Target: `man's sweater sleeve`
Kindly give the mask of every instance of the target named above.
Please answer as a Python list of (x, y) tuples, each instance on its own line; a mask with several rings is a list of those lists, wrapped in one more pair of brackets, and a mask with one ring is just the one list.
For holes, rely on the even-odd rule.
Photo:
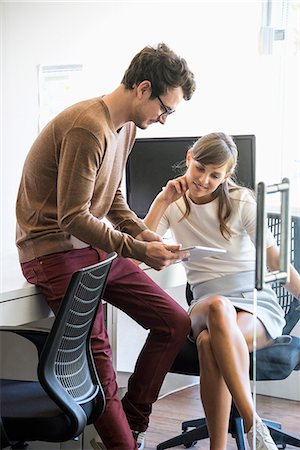
[(120, 189), (118, 189), (116, 193), (115, 197), (109, 212), (107, 216), (108, 220), (112, 223), (115, 228), (120, 231), (128, 234), (134, 237), (140, 233), (147, 228), (142, 221), (137, 216), (129, 207)]

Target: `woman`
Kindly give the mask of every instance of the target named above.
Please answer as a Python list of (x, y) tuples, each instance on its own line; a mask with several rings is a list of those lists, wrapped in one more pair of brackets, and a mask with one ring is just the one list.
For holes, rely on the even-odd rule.
[[(253, 328), (256, 327), (256, 343), (257, 349), (267, 346), (281, 333), (284, 325), (284, 313), (279, 305), (274, 291), (269, 286), (257, 293), (257, 315), (255, 320), (253, 313), (253, 293), (255, 274), (255, 245), (256, 207), (255, 196), (249, 189), (237, 185), (232, 179), (237, 162), (237, 148), (231, 137), (223, 133), (211, 133), (199, 139), (187, 153), (186, 160), (186, 171), (184, 175), (168, 182), (155, 199), (144, 221), (148, 227), (162, 235), (170, 228), (176, 241), (184, 247), (195, 245), (224, 248), (226, 253), (196, 261), (185, 261), (187, 279), (191, 286), (194, 300), (189, 311), (192, 324), (192, 337), (196, 342), (201, 370), (200, 393), (207, 420), (210, 439), (210, 449), (215, 450), (226, 449), (231, 401), (233, 400), (243, 420), (249, 444), (252, 449), (253, 443), (253, 417), (256, 421), (256, 450), (278, 450), (267, 429), (254, 409), (249, 378), (249, 353), (253, 348)], [(267, 240), (267, 264), (271, 271), (279, 268), (279, 252), (272, 235), (268, 231)], [(299, 298), (300, 288), (300, 276), (291, 266), (290, 271), (290, 282), (285, 286), (291, 293)]]

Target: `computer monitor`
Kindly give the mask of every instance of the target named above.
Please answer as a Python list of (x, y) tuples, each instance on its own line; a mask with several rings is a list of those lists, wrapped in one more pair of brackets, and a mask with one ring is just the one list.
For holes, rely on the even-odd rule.
[[(148, 211), (150, 205), (156, 196), (169, 179), (174, 178), (181, 175), (174, 168), (180, 161), (184, 160), (187, 151), (199, 137), (168, 137), (164, 138), (138, 138), (129, 156), (126, 167), (126, 187), (127, 201), (130, 207), (140, 218), (144, 218)], [(255, 135), (236, 135), (231, 137), (233, 138), (238, 148), (238, 163), (236, 171), (236, 178), (238, 182), (250, 188), (255, 189)]]

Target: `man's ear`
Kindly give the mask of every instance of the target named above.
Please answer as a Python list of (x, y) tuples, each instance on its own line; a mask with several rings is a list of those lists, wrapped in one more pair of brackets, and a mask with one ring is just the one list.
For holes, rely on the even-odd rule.
[(143, 80), (142, 82), (137, 85), (137, 96), (140, 98), (145, 94), (150, 92), (151, 95), (151, 91), (152, 87), (151, 82), (147, 80)]

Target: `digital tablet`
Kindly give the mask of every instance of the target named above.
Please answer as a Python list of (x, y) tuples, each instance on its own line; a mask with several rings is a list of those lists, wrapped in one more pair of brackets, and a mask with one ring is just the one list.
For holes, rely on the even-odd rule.
[(226, 253), (226, 250), (221, 248), (214, 247), (196, 246), (193, 246), (189, 247), (181, 248), (179, 252), (187, 251), (191, 254), (190, 255), (186, 260), (191, 261), (195, 261), (200, 259), (201, 258), (209, 256), (219, 256), (217, 255)]

